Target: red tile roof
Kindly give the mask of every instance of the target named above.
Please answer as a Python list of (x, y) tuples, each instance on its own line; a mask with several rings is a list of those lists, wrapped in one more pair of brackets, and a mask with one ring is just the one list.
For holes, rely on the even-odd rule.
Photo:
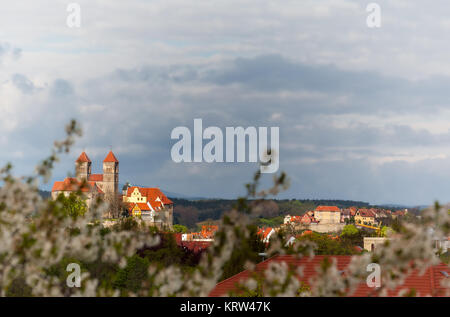
[(83, 151), (80, 155), (76, 161), (77, 162), (91, 162), (91, 161), (85, 152)]
[[(169, 199), (168, 199), (162, 191), (158, 188), (145, 188), (134, 186), (127, 188), (127, 197), (130, 197), (135, 188), (137, 188), (141, 194), (143, 196), (147, 197), (147, 200), (155, 210), (158, 208), (162, 207), (161, 202), (166, 205), (171, 205), (174, 203)], [(161, 201), (162, 202), (157, 201), (157, 200), (158, 196)]]
[(319, 206), (314, 210), (317, 211), (329, 211), (338, 212), (341, 210), (336, 206)]
[[(209, 296), (215, 297), (222, 296), (227, 296), (231, 291), (236, 290), (236, 286), (248, 279), (253, 272), (262, 275), (271, 262), (286, 262), (293, 270), (300, 266), (303, 267), (303, 276), (297, 276), (300, 281), (309, 285), (311, 278), (317, 275), (317, 269), (325, 258), (336, 259), (337, 268), (341, 271), (345, 271), (351, 260), (351, 256), (342, 255), (326, 256), (305, 257), (298, 259), (291, 255), (279, 255), (271, 258), (256, 265), (254, 272), (246, 270), (223, 281), (217, 284), (214, 289), (210, 292)], [(392, 297), (398, 295), (400, 290), (414, 290), (417, 296), (445, 296), (445, 290), (440, 284), (444, 278), (448, 278), (442, 272), (446, 272), (450, 275), (450, 269), (446, 264), (442, 263), (427, 269), (423, 275), (419, 274), (418, 270), (416, 270), (406, 277), (404, 282), (394, 290), (388, 292), (388, 296)], [(374, 296), (374, 289), (368, 287), (364, 281), (358, 286), (356, 290), (351, 296), (354, 297), (361, 297)]]
[(95, 182), (91, 181), (86, 182), (84, 185), (75, 178), (65, 178), (64, 181), (58, 181), (54, 182), (54, 184), (52, 188), (52, 192), (63, 191), (75, 191), (79, 190), (82, 192), (96, 191), (99, 193), (103, 193), (103, 191), (97, 186)]
[(151, 211), (151, 209), (148, 205), (147, 203), (129, 203), (127, 204), (129, 212), (131, 212), (134, 208), (137, 205), (140, 210), (143, 211)]
[(107, 155), (106, 158), (102, 161), (105, 162), (119, 162), (111, 150)]
[(90, 175), (89, 175), (88, 179), (89, 181), (102, 182), (103, 180), (103, 174), (92, 174)]
[(302, 216), (291, 216), (290, 221), (291, 222), (300, 222), (302, 218)]
[(257, 233), (257, 234), (261, 236), (263, 240), (267, 238), (269, 234), (273, 231), (273, 228), (269, 227), (265, 228), (260, 228)]
[(201, 236), (205, 239), (209, 239), (213, 237), (215, 232), (219, 229), (218, 225), (202, 225)]
[(358, 212), (360, 216), (365, 217), (375, 217), (375, 214), (370, 210), (359, 210)]

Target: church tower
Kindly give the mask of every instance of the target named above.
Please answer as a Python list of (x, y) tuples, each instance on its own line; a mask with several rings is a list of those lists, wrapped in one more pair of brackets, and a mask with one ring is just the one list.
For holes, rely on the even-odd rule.
[(83, 151), (76, 161), (75, 163), (76, 167), (75, 168), (76, 174), (76, 178), (80, 181), (84, 180), (88, 180), (91, 173), (91, 166), (92, 162), (91, 161), (85, 152)]
[(103, 161), (103, 190), (105, 193), (106, 198), (110, 198), (114, 197), (118, 193), (119, 171), (119, 162), (115, 156), (111, 150)]

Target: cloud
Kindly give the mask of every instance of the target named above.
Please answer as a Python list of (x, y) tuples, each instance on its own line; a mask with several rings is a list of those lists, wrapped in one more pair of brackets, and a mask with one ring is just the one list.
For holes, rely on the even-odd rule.
[(76, 117), (84, 127), (84, 134), (69, 157), (65, 157), (55, 172), (55, 179), (61, 178), (70, 170), (79, 151), (86, 149), (99, 170), (101, 161), (111, 145), (121, 161), (121, 177), (133, 182), (197, 196), (234, 197), (258, 167), (254, 164), (176, 164), (170, 161), (170, 131), (177, 126), (192, 127), (194, 118), (202, 118), (205, 126), (280, 126), (280, 167), (293, 178), (292, 187), (284, 197), (312, 197), (419, 203), (429, 203), (436, 198), (445, 200), (446, 179), (450, 178), (448, 145), (449, 141), (450, 63), (447, 55), (448, 43), (441, 40), (450, 32), (445, 9), (450, 7), (447, 1), (439, 0), (432, 6), (416, 1), (381, 1), (383, 27), (378, 30), (367, 29), (365, 2), (347, 0), (301, 1), (287, 0), (282, 5), (263, 0), (208, 2), (182, 0), (130, 1), (126, 3), (80, 0), (82, 11), (82, 28), (74, 30), (65, 25), (66, 5), (41, 0), (30, 3), (26, 10), (14, 3), (4, 6), (0, 13), (5, 42), (0, 43), (0, 127), (2, 148), (0, 161), (13, 160), (19, 171), (31, 171), (35, 162), (45, 156), (54, 139), (63, 138), (63, 124)]
[(9, 58), (13, 60), (17, 60), (20, 58), (22, 53), (22, 49), (15, 47), (8, 43), (1, 43), (0, 41), (0, 64), (4, 58)]
[(51, 89), (51, 93), (55, 96), (59, 97), (72, 95), (74, 92), (71, 83), (66, 80), (62, 79), (56, 79), (53, 84)]
[(35, 89), (36, 88), (32, 81), (31, 81), (25, 76), (21, 74), (14, 74), (12, 77), (12, 81), (15, 86), (25, 94), (29, 94), (33, 92)]

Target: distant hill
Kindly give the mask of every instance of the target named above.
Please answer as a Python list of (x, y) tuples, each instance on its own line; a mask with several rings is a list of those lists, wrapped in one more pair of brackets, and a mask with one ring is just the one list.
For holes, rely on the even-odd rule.
[(39, 193), (41, 197), (45, 199), (51, 197), (51, 193), (50, 191), (40, 190), (39, 189)]
[[(213, 199), (201, 197), (196, 197), (168, 191), (161, 189), (174, 203), (174, 223), (186, 225), (188, 228), (196, 229), (198, 223), (208, 221), (216, 221), (220, 219), (224, 213), (231, 210), (238, 200), (231, 199)], [(267, 206), (255, 217), (268, 218), (283, 217), (288, 214), (293, 215), (302, 215), (308, 211), (314, 209), (320, 205), (332, 205), (341, 208), (346, 208), (354, 206), (361, 208), (369, 208), (373, 207), (393, 209), (401, 209), (406, 208), (415, 213), (417, 207), (409, 207), (401, 205), (388, 204), (384, 205), (372, 205), (366, 202), (361, 201), (326, 199), (284, 199), (278, 200), (269, 200)], [(47, 198), (51, 196), (51, 191), (40, 190), (39, 193), (43, 198)], [(123, 185), (118, 188), (122, 189)]]
[[(200, 197), (192, 196), (187, 195), (173, 192), (165, 190), (164, 188), (160, 188), (163, 193), (169, 198), (172, 199), (172, 198), (177, 199), (196, 200), (206, 199), (204, 197)], [(131, 184), (132, 186), (145, 187), (149, 187), (137, 184)], [(119, 184), (119, 190), (123, 190), (121, 189), (126, 185), (124, 184)]]
[[(192, 229), (196, 228), (197, 223), (209, 220), (214, 221), (220, 219), (224, 213), (231, 210), (237, 201), (224, 199), (204, 199), (200, 200), (186, 199), (182, 199), (173, 197), (171, 198), (174, 202), (174, 223), (183, 224)], [(361, 207), (371, 207), (370, 203), (359, 201), (337, 200), (315, 200), (307, 199), (303, 200), (291, 199), (286, 199), (282, 200), (268, 200), (268, 204), (262, 209), (257, 217), (270, 218), (287, 215), (302, 215), (308, 211), (314, 209), (320, 205), (334, 205), (340, 208), (347, 208), (352, 206)]]

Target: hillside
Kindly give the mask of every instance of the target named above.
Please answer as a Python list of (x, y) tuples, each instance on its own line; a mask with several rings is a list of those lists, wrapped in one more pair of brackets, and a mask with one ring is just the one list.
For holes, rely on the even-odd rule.
[[(197, 223), (209, 220), (216, 220), (220, 219), (224, 212), (231, 210), (237, 200), (216, 199), (200, 200), (190, 200), (174, 198), (170, 198), (174, 203), (174, 223), (182, 224), (190, 228), (196, 228)], [(370, 207), (370, 204), (362, 201), (332, 200), (312, 200), (308, 199), (304, 200), (287, 199), (285, 200), (270, 200), (258, 213), (255, 217), (266, 218), (273, 218), (286, 215), (301, 215), (310, 210), (314, 209), (319, 205), (334, 205), (340, 208), (347, 208), (352, 206), (363, 207)]]

